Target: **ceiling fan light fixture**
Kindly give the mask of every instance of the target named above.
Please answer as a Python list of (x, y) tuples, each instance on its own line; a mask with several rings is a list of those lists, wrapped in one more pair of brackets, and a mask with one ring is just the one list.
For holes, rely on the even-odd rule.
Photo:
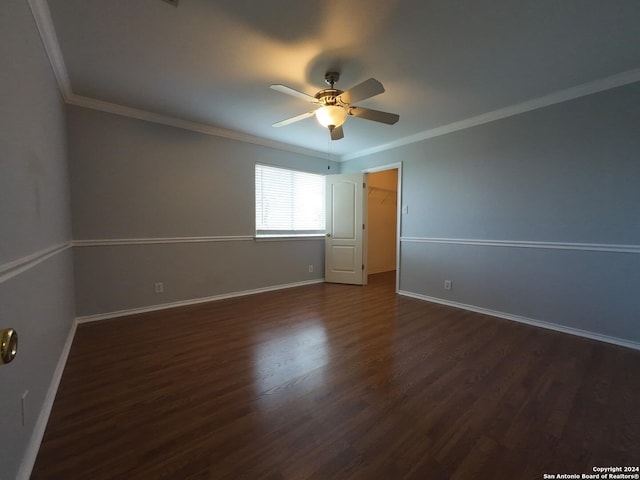
[(327, 72), (325, 80), (331, 88), (321, 90), (312, 96), (282, 84), (273, 84), (269, 87), (284, 94), (296, 97), (316, 105), (316, 109), (272, 124), (273, 127), (281, 127), (310, 117), (315, 115), (321, 125), (329, 130), (331, 140), (339, 140), (345, 137), (342, 127), (348, 116), (358, 117), (362, 119), (390, 125), (397, 123), (400, 115), (361, 107), (353, 104), (385, 92), (383, 85), (376, 79), (370, 78), (345, 91), (334, 88), (339, 78), (339, 72)]
[(322, 126), (328, 128), (341, 126), (345, 121), (348, 115), (347, 111), (344, 107), (337, 105), (326, 105), (316, 110), (315, 114), (318, 121)]

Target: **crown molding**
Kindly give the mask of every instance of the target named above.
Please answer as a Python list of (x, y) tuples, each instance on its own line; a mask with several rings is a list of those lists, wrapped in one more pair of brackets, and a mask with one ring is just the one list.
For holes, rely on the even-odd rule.
[(61, 93), (66, 103), (92, 109), (156, 123), (188, 130), (209, 135), (216, 136), (290, 152), (323, 159), (327, 158), (326, 153), (294, 146), (238, 132), (228, 130), (197, 122), (190, 121), (100, 100), (75, 94), (72, 90), (70, 81), (48, 5), (46, 0), (28, 0), (29, 5), (43, 44)]
[(431, 129), (384, 144), (341, 156), (341, 162), (381, 152), (446, 134), (480, 125), (570, 100), (640, 81), (640, 67), (631, 70), (559, 91), (520, 103)]
[[(318, 158), (327, 159), (326, 153), (299, 147), (217, 127), (207, 124), (191, 121), (78, 95), (73, 93), (67, 71), (46, 0), (28, 0), (29, 5), (62, 95), (66, 103), (74, 105), (206, 134)], [(559, 91), (520, 103), (424, 131), (390, 142), (334, 158), (338, 163), (396, 148), (446, 134), (480, 125), (584, 96), (640, 81), (640, 67), (631, 70)]]
[(57, 37), (54, 26), (52, 22), (49, 8), (46, 0), (28, 0), (29, 5), (43, 44), (61, 93), (65, 101), (72, 95), (71, 83), (67, 71)]
[(208, 135), (226, 138), (242, 142), (276, 149), (318, 158), (326, 159), (326, 153), (320, 152), (262, 138), (242, 133), (224, 129), (207, 124), (182, 119), (157, 113), (79, 95), (72, 93), (65, 99), (68, 104), (137, 119), (196, 132)]

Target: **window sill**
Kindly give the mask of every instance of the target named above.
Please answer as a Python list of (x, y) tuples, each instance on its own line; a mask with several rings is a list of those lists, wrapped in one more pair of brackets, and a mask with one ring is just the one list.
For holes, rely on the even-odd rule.
[(285, 234), (281, 235), (275, 234), (266, 234), (262, 235), (255, 235), (254, 238), (255, 241), (279, 241), (302, 240), (319, 240), (324, 238), (326, 236), (323, 234), (301, 234), (297, 235), (293, 234)]

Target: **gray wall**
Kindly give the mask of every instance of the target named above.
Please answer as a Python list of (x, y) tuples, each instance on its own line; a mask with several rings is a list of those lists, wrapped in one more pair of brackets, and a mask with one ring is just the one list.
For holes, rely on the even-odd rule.
[[(12, 363), (0, 367), (0, 462), (2, 478), (15, 478), (27, 447), (73, 320), (73, 284), (71, 251), (64, 248), (49, 258), (37, 263), (32, 255), (69, 242), (71, 238), (69, 198), (67, 174), (64, 106), (27, 3), (22, 0), (3, 0), (0, 4), (0, 156), (0, 328), (13, 327), (19, 334), (18, 355)], [(21, 397), (27, 389), (25, 426), (21, 425)]]
[[(68, 110), (69, 149), (74, 239), (82, 245), (74, 248), (76, 284), (76, 307), (78, 316), (88, 316), (314, 280), (323, 278), (323, 240), (254, 241), (251, 237), (255, 232), (254, 167), (256, 162), (283, 166), (326, 174), (328, 164), (325, 160), (193, 132), (78, 107), (70, 106)], [(155, 282), (164, 283), (164, 294), (153, 293)], [(106, 240), (97, 246), (87, 246), (87, 241)], [(225, 241), (217, 237), (245, 237)], [(309, 274), (308, 265), (314, 265), (314, 272)], [(337, 172), (337, 166), (333, 164), (331, 172)], [(197, 237), (207, 237), (200, 243)]]
[[(403, 203), (410, 211), (402, 217), (401, 268), (400, 289), (406, 292), (637, 342), (640, 338), (640, 118), (640, 82), (365, 157), (344, 163), (341, 170), (346, 172), (403, 161)], [(560, 244), (631, 245), (630, 252), (593, 251), (599, 247), (579, 245), (556, 245)], [(482, 245), (478, 240), (506, 241), (507, 245)], [(445, 278), (453, 281), (452, 291), (442, 289)], [(527, 246), (515, 245), (508, 242), (542, 242)]]

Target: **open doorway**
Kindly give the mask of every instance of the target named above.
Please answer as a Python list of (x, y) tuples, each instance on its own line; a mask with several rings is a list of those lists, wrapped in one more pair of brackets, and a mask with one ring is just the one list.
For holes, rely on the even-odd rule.
[(400, 216), (399, 205), (401, 178), (401, 164), (395, 164), (367, 170), (367, 247), (366, 260), (368, 274), (387, 279), (391, 278), (395, 279), (395, 289), (398, 290), (398, 256), (400, 225)]

